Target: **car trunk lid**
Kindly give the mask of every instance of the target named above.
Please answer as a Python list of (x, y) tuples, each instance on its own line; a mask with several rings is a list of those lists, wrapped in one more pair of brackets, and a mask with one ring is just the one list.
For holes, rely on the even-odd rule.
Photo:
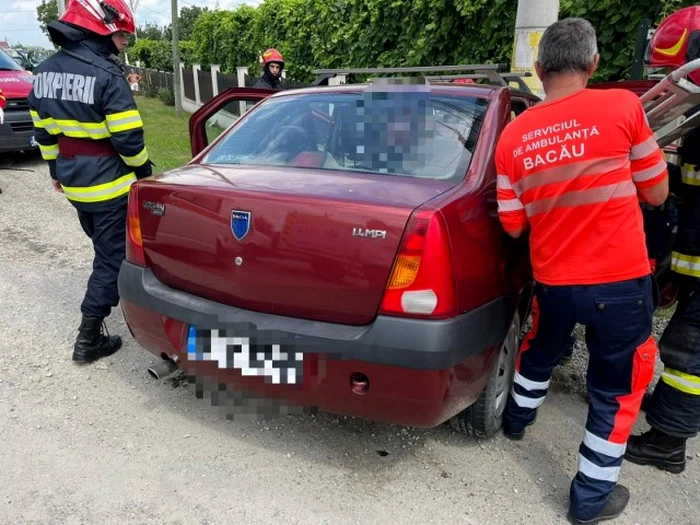
[(235, 307), (286, 316), (357, 325), (369, 323), (378, 310), (404, 229), (413, 209), (454, 186), (455, 182), (393, 176), (282, 167), (219, 167), (191, 165), (139, 183), (139, 208), (144, 249), (149, 265), (160, 280), (171, 287)]

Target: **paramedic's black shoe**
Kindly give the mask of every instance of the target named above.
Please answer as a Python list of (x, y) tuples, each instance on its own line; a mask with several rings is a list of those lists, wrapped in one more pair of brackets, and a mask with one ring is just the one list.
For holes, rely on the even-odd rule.
[(673, 437), (653, 428), (639, 436), (632, 436), (628, 439), (625, 459), (639, 465), (650, 465), (669, 472), (677, 474), (683, 472), (686, 466), (686, 439)]
[[(525, 429), (519, 432), (514, 432), (509, 429), (507, 424), (504, 421), (503, 428), (503, 435), (507, 438), (514, 441), (521, 441), (525, 434)], [(526, 425), (526, 428), (534, 424), (537, 419), (537, 413), (532, 422)]]
[(105, 335), (103, 331), (104, 324), (102, 318), (93, 318), (83, 317), (75, 344), (72, 358), (75, 363), (82, 364), (86, 364), (91, 363), (101, 358), (109, 356), (113, 354), (119, 350), (122, 344), (121, 338), (118, 336)]
[(600, 513), (595, 517), (585, 520), (580, 520), (576, 518), (569, 512), (568, 518), (570, 522), (575, 525), (594, 525), (604, 521), (614, 519), (620, 516), (628, 505), (630, 498), (630, 493), (628, 489), (622, 485), (618, 484), (615, 489), (610, 495), (607, 503)]

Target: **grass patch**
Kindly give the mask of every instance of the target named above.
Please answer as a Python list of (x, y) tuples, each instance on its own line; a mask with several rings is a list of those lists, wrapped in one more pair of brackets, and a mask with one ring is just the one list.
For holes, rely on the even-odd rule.
[(137, 96), (136, 102), (144, 123), (145, 139), (151, 159), (154, 163), (153, 173), (157, 174), (183, 165), (192, 159), (191, 153), (188, 127), (190, 114), (184, 111), (181, 118), (177, 118), (175, 114), (175, 108), (164, 105), (160, 100)]

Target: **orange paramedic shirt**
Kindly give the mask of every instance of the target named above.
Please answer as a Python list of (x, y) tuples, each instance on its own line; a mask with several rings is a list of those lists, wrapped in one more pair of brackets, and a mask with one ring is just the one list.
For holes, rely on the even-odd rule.
[(506, 231), (514, 231), (529, 223), (531, 257), (535, 279), (543, 284), (556, 285), (595, 284), (631, 279), (647, 275), (651, 273), (637, 189), (660, 183), (668, 174), (665, 159), (655, 140), (638, 97), (627, 90), (594, 90), (586, 89), (564, 98), (539, 104), (527, 110), (507, 125), (497, 145), (498, 195), (499, 217)]

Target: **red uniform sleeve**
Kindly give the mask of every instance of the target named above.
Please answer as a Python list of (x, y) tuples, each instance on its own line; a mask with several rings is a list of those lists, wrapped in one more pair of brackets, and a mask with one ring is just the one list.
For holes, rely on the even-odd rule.
[(0, 109), (4, 109), (6, 105), (6, 100), (3, 94), (2, 90), (0, 90)]
[(661, 182), (667, 175), (667, 164), (662, 151), (655, 139), (654, 134), (649, 125), (643, 108), (639, 99), (635, 96), (634, 118), (633, 123), (634, 128), (631, 133), (632, 139), (632, 146), (630, 154), (631, 168), (634, 183), (639, 188), (651, 187)]
[(527, 224), (527, 217), (524, 206), (514, 190), (513, 185), (515, 178), (512, 172), (512, 162), (508, 162), (512, 159), (512, 151), (509, 151), (508, 142), (502, 137), (497, 146), (496, 153), (497, 183), (497, 191), (498, 211), (500, 220), (505, 230), (509, 232), (513, 232), (519, 230)]

